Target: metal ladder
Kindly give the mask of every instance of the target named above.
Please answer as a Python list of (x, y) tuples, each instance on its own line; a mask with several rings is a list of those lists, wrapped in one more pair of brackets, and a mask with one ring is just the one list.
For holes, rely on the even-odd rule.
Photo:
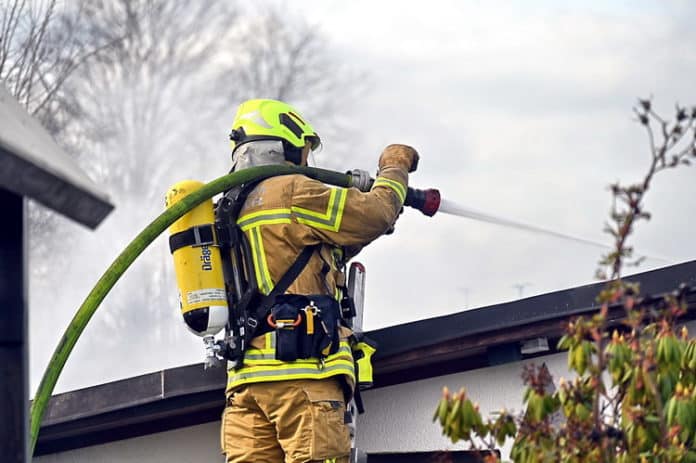
[[(364, 288), (365, 282), (365, 269), (363, 265), (354, 261), (350, 266), (348, 278), (347, 290), (354, 303), (355, 309), (355, 316), (352, 321), (352, 330), (356, 333), (361, 333), (363, 330)], [(367, 463), (367, 454), (356, 447), (357, 411), (357, 407), (354, 400), (353, 398), (346, 408), (351, 416), (351, 421), (348, 425), (350, 429), (351, 441), (351, 446), (350, 463)]]

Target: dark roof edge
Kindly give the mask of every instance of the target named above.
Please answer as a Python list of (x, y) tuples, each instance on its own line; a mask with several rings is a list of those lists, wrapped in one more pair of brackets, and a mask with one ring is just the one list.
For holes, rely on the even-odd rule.
[(96, 228), (114, 208), (108, 197), (98, 195), (93, 189), (86, 189), (80, 184), (72, 183), (70, 179), (57, 175), (45, 166), (35, 164), (7, 150), (0, 146), (0, 184), (5, 188), (17, 194), (26, 196), (92, 229)]
[(224, 390), (226, 383), (226, 373), (223, 367), (205, 369), (201, 363), (158, 371), (107, 383), (67, 392), (52, 396), (41, 426), (50, 426), (102, 414), (106, 414), (140, 406), (148, 403), (190, 395), (203, 394), (212, 391), (220, 393)]

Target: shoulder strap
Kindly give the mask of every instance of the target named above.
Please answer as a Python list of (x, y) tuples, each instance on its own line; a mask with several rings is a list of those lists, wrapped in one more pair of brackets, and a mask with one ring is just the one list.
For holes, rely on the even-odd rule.
[(310, 245), (305, 247), (292, 265), (281, 278), (268, 295), (262, 297), (259, 307), (266, 310), (273, 305), (277, 296), (284, 294), (288, 288), (297, 278), (306, 266), (312, 254), (319, 247), (318, 243), (314, 245)]
[[(238, 295), (239, 299), (235, 305), (230, 302), (230, 321), (234, 320), (231, 327), (234, 335), (240, 338), (232, 357), (238, 360), (236, 368), (243, 366), (245, 351), (270, 309), (275, 303), (276, 297), (283, 294), (305, 268), (312, 254), (321, 245), (317, 244), (304, 247), (295, 261), (280, 279), (268, 295), (261, 295), (255, 283), (251, 283), (247, 288), (238, 288)], [(240, 211), (249, 193), (257, 186), (258, 182), (253, 182), (226, 192), (220, 201), (216, 213), (218, 238), (222, 238), (223, 243), (233, 249), (238, 248), (242, 257), (238, 260), (247, 266), (252, 265), (247, 241), (236, 223)], [(249, 267), (243, 270), (239, 268), (234, 269), (223, 262), (223, 268), (228, 268), (228, 273), (243, 271), (253, 282), (254, 269)], [(234, 275), (225, 275), (225, 280), (230, 282)], [(239, 239), (232, 239), (235, 235)]]

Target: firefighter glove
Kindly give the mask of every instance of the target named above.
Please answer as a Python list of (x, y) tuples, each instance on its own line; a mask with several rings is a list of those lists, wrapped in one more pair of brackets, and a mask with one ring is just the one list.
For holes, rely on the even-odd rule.
[(419, 158), (417, 151), (413, 148), (407, 145), (393, 144), (386, 147), (381, 154), (379, 161), (379, 167), (380, 169), (387, 166), (397, 166), (403, 168), (409, 172), (413, 172), (417, 169)]

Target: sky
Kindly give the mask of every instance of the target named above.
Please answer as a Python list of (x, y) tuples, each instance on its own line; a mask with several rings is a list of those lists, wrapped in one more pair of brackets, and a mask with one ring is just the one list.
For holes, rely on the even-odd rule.
[[(434, 2), (407, 7), (408, 2), (353, 2), (347, 3), (299, 2), (301, 12), (334, 39), (350, 61), (370, 71), (371, 91), (358, 105), (356, 123), (362, 130), (357, 149), (362, 163), (390, 142), (409, 143), (419, 150), (422, 162), (410, 181), (413, 186), (438, 188), (444, 197), (464, 207), (598, 241), (609, 242), (602, 230), (611, 203), (608, 183), (640, 181), (649, 161), (645, 131), (632, 120), (631, 107), (639, 97), (651, 97), (664, 114), (671, 114), (674, 103), (693, 104), (694, 34), (687, 21), (694, 11), (687, 2)], [(381, 327), (517, 298), (529, 296), (592, 282), (602, 249), (445, 215), (429, 218), (408, 210), (397, 224), (396, 234), (378, 240), (361, 256), (368, 268), (366, 326)], [(694, 202), (693, 169), (660, 173), (646, 202), (655, 219), (637, 230), (634, 241), (638, 252), (666, 259), (645, 261), (642, 270), (695, 258), (696, 248), (689, 232)]]
[[(332, 147), (346, 142), (339, 133), (325, 139), (316, 164), (374, 170), (381, 150), (390, 143), (412, 144), (422, 156), (418, 171), (410, 177), (412, 187), (439, 189), (443, 197), (463, 207), (596, 241), (610, 243), (602, 231), (612, 200), (607, 185), (618, 180), (627, 183), (640, 180), (650, 161), (646, 133), (633, 119), (631, 109), (639, 97), (652, 97), (658, 110), (669, 116), (676, 102), (695, 105), (696, 33), (690, 22), (696, 12), (693, 2), (655, 2), (443, 1), (314, 1), (276, 2), (276, 6), (315, 25), (344, 67), (361, 72), (364, 93), (345, 107), (351, 155), (331, 159)], [(367, 268), (364, 328), (369, 330), (592, 283), (602, 249), (444, 214), (428, 218), (414, 210), (406, 210), (397, 223), (395, 233), (378, 239), (357, 257)], [(633, 238), (637, 251), (664, 259), (647, 259), (639, 271), (696, 259), (696, 246), (692, 231), (696, 186), (693, 167), (659, 173), (645, 202), (654, 220), (640, 225)], [(203, 358), (202, 342), (192, 335), (163, 354), (160, 345), (134, 353), (100, 353), (109, 368), (93, 369), (69, 362), (57, 390), (66, 390), (199, 361)], [(43, 326), (41, 344), (53, 346), (82, 299), (68, 300), (50, 322), (51, 336)], [(41, 352), (32, 363), (32, 386), (37, 384), (49, 353)], [(102, 271), (89, 255), (76, 254), (72, 267), (88, 266), (96, 276)], [(170, 324), (157, 329), (186, 330), (173, 307)], [(147, 337), (148, 326), (140, 333), (108, 333), (120, 337)], [(77, 345), (77, 359), (95, 355)], [(321, 120), (311, 122), (321, 135)], [(105, 336), (87, 329), (84, 336)], [(32, 326), (32, 335), (39, 332), (40, 321)], [(298, 108), (310, 121), (312, 112)], [(92, 286), (84, 280), (84, 296)], [(99, 242), (99, 229), (91, 239)]]

